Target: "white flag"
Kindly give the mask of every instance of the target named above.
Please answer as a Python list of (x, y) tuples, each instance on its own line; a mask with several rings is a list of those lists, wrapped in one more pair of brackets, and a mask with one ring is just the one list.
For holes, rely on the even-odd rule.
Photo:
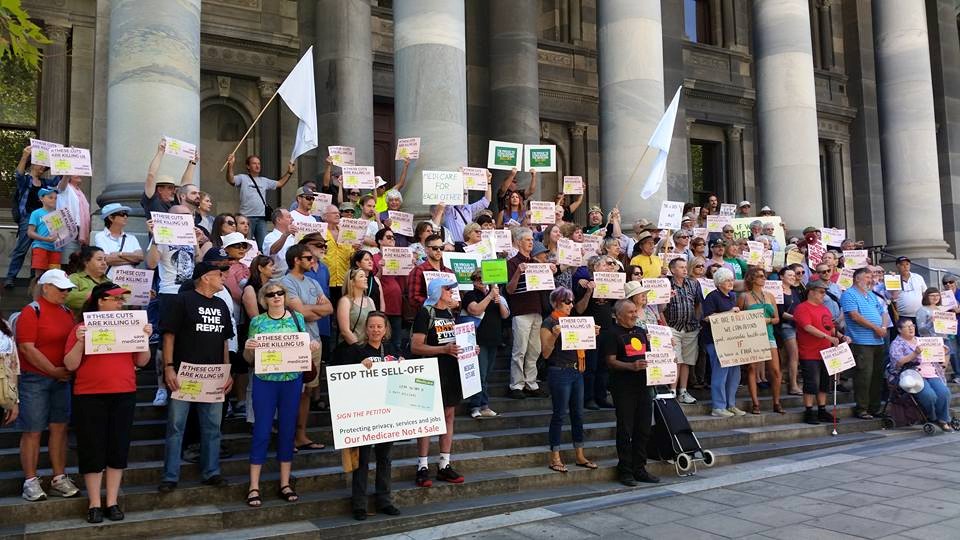
[(287, 105), (299, 120), (296, 138), (291, 158), (291, 162), (304, 153), (318, 146), (318, 125), (316, 108), (312, 45), (299, 61), (278, 90), (279, 94)]
[(658, 151), (653, 167), (646, 180), (641, 195), (643, 199), (648, 199), (659, 190), (666, 172), (666, 165), (673, 133), (680, 95), (682, 90), (682, 85), (677, 91), (669, 106), (661, 118), (647, 145)]

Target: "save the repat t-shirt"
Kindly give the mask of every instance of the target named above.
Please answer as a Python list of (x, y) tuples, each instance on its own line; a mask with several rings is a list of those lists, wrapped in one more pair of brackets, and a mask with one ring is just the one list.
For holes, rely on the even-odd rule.
[(170, 310), (163, 319), (163, 334), (172, 333), (175, 337), (173, 356), (174, 368), (179, 372), (181, 362), (195, 364), (217, 364), (224, 363), (224, 343), (234, 336), (229, 309), (225, 302), (219, 297), (208, 298), (195, 290), (188, 290), (177, 295)]

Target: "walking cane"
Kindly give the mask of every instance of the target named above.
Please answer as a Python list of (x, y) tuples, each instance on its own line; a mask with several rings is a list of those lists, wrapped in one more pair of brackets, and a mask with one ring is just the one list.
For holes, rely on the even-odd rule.
[(833, 430), (831, 434), (833, 436), (838, 436), (837, 427), (837, 392), (838, 378), (839, 374), (838, 373), (834, 375), (833, 402)]

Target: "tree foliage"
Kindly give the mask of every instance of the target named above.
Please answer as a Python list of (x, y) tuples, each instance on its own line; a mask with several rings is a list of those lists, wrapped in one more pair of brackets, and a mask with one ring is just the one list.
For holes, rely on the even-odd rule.
[(48, 38), (43, 34), (42, 29), (30, 20), (27, 12), (22, 8), (21, 0), (0, 0), (0, 61), (21, 60), (34, 70), (38, 69), (41, 55), (39, 46), (50, 42)]

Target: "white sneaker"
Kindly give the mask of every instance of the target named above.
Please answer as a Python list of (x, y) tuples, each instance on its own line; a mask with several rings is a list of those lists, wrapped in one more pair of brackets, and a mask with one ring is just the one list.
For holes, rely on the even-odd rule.
[(65, 475), (58, 478), (54, 478), (51, 483), (51, 493), (66, 498), (73, 497), (79, 493), (79, 489), (72, 481), (69, 476)]
[(727, 410), (734, 415), (739, 416), (745, 416), (746, 412), (737, 408), (738, 407), (732, 406), (734, 407), (729, 407)]
[(42, 489), (38, 476), (33, 478), (25, 481), (23, 485), (22, 494), (22, 498), (30, 502), (46, 500), (48, 495)]
[(734, 413), (730, 412), (729, 410), (723, 409), (712, 409), (711, 415), (715, 417), (733, 417)]
[(168, 392), (166, 388), (160, 387), (157, 391), (155, 397), (153, 401), (153, 406), (161, 407), (162, 406), (166, 406), (168, 401)]
[(680, 391), (678, 398), (678, 402), (679, 401), (684, 404), (693, 404), (697, 402), (696, 398), (695, 398), (685, 389)]
[(498, 416), (498, 413), (497, 413), (489, 408), (485, 408), (480, 411), (481, 416), (486, 418), (490, 418)]
[(481, 417), (481, 413), (479, 409), (472, 409), (471, 414), (470, 413), (471, 418), (477, 419)]

